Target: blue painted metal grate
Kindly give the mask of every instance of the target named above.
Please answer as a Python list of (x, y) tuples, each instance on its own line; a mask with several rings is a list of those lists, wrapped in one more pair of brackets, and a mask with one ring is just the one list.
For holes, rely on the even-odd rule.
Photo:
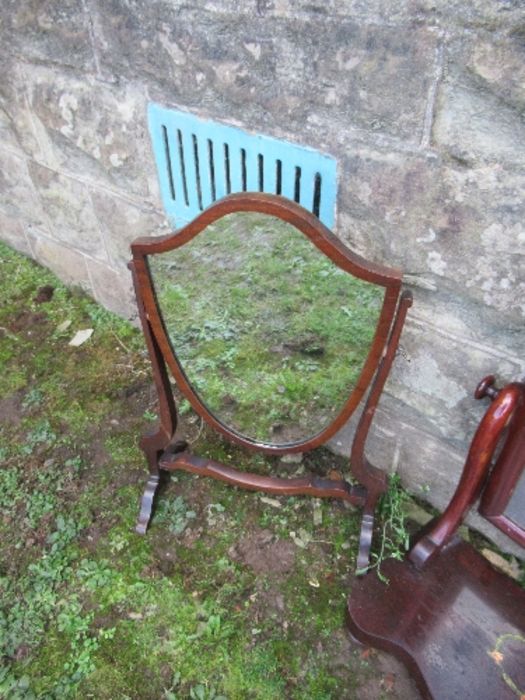
[(149, 104), (148, 120), (164, 206), (171, 225), (178, 227), (190, 221), (213, 202), (232, 192), (255, 191), (280, 194), (299, 203), (317, 216), (330, 229), (334, 225), (336, 190), (336, 160), (320, 152), (266, 136), (249, 134), (239, 129), (198, 118), (188, 113), (168, 109), (155, 104)]

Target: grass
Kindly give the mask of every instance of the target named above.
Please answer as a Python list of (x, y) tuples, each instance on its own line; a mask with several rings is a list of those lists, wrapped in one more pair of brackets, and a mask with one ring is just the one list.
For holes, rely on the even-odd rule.
[[(380, 682), (382, 671), (362, 662), (359, 651), (350, 646), (344, 632), (344, 609), (349, 577), (354, 567), (358, 518), (338, 502), (318, 503), (309, 499), (281, 498), (265, 504), (258, 495), (180, 473), (163, 490), (149, 535), (142, 538), (134, 533), (139, 498), (145, 483), (145, 461), (136, 444), (141, 433), (151, 428), (156, 408), (142, 335), (130, 324), (104, 311), (85, 295), (63, 287), (52, 274), (0, 244), (2, 306), (0, 310), (0, 564), (0, 696), (10, 699), (108, 698), (126, 699), (347, 698), (360, 697), (361, 688)], [(245, 453), (199, 427), (196, 418), (189, 409), (183, 417), (187, 433), (201, 434), (194, 450), (248, 469), (288, 473), (290, 466)], [(77, 349), (67, 344), (76, 330), (94, 328), (92, 338)], [(54, 288), (51, 300), (37, 302), (37, 292), (45, 285)], [(266, 569), (257, 569), (260, 553), (266, 552)]]
[(388, 490), (381, 497), (378, 505), (377, 514), (381, 523), (381, 534), (379, 541), (378, 548), (371, 553), (371, 562), (367, 570), (375, 569), (379, 577), (383, 582), (388, 583), (388, 579), (382, 574), (381, 565), (386, 559), (391, 558), (402, 560), (409, 548), (411, 534), (408, 527), (406, 512), (406, 506), (410, 498), (408, 494), (403, 488), (398, 474), (392, 474), (389, 478)]

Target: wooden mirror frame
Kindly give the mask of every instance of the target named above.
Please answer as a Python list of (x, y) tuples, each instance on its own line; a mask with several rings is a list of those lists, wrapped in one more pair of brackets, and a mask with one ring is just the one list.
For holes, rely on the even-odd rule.
[[(508, 429), (511, 433), (504, 446), (491, 473), (479, 506), (479, 513), (507, 535), (523, 547), (525, 547), (525, 528), (506, 516), (505, 511), (517, 484), (525, 468), (525, 392), (522, 392), (517, 408)], [(495, 379), (491, 376), (482, 381), (492, 383)], [(500, 393), (493, 389), (496, 396)]]
[[(139, 314), (151, 362), (158, 395), (160, 424), (157, 431), (141, 438), (140, 445), (149, 463), (150, 475), (142, 500), (137, 532), (145, 534), (152, 514), (153, 500), (160, 482), (161, 472), (180, 469), (215, 478), (248, 489), (286, 495), (308, 494), (319, 497), (337, 497), (365, 507), (359, 565), (367, 564), (374, 507), (378, 497), (386, 488), (386, 476), (367, 461), (364, 452), (365, 442), (378, 401), (393, 361), (408, 308), (412, 302), (411, 293), (401, 291), (402, 274), (399, 270), (370, 263), (351, 251), (312, 214), (297, 204), (280, 196), (258, 193), (241, 193), (230, 195), (212, 205), (185, 227), (166, 236), (138, 238), (131, 245), (133, 258), (129, 265), (133, 278)], [(292, 225), (305, 236), (327, 257), (340, 268), (360, 279), (385, 288), (384, 300), (371, 346), (357, 382), (337, 416), (325, 427), (312, 437), (292, 443), (276, 444), (251, 439), (220, 421), (206, 406), (190, 384), (172, 346), (162, 318), (146, 256), (169, 252), (191, 241), (214, 222), (233, 212), (254, 212), (271, 215)], [(181, 391), (201, 418), (228, 439), (249, 449), (275, 455), (309, 451), (323, 444), (345, 424), (370, 388), (365, 408), (359, 422), (352, 449), (351, 462), (352, 473), (362, 485), (352, 487), (348, 482), (311, 476), (292, 479), (266, 477), (239, 471), (208, 459), (203, 459), (189, 453), (187, 444), (177, 433), (177, 411), (168, 375), (168, 368)]]

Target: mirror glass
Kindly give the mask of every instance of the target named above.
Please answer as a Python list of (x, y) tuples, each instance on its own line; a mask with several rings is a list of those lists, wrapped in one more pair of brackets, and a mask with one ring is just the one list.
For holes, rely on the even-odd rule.
[(167, 253), (149, 256), (148, 262), (159, 306), (171, 344), (188, 380), (203, 403), (226, 426), (255, 441), (277, 444), (303, 441), (317, 434), (337, 416), (352, 391), (370, 349), (384, 298), (384, 288), (358, 279), (338, 267), (303, 234), (290, 224), (270, 215), (250, 212), (235, 212), (214, 222), (188, 243)]
[(504, 512), (505, 516), (511, 520), (525, 531), (525, 470), (524, 470), (517, 482), (511, 497)]

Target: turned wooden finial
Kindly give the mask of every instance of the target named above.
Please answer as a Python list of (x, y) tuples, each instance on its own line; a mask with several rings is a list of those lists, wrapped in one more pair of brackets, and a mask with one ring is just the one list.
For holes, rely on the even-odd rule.
[(482, 379), (476, 388), (474, 395), (476, 399), (481, 399), (487, 396), (493, 401), (498, 395), (500, 390), (495, 387), (495, 379), (494, 375), (488, 375)]

